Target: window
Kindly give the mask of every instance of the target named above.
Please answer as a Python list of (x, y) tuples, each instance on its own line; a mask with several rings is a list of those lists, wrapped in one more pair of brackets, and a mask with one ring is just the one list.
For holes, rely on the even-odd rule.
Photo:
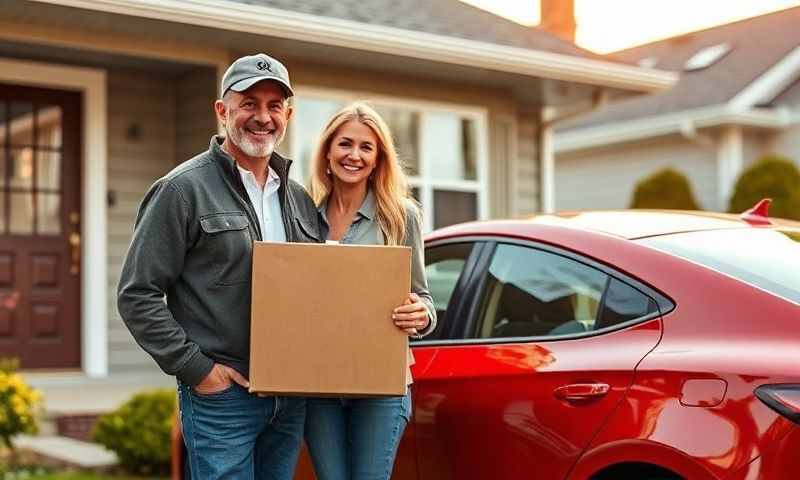
[(800, 230), (788, 229), (732, 229), (691, 232), (640, 239), (639, 242), (700, 264), (772, 293), (800, 305)]
[(587, 332), (616, 325), (657, 311), (655, 302), (639, 291), (597, 269), (561, 255), (522, 246), (501, 244), (497, 248), (488, 271), (478, 314), (475, 338), (488, 338), (557, 336)]
[(294, 179), (306, 185), (310, 172), (311, 158), (323, 128), (329, 118), (343, 106), (353, 101), (364, 99), (377, 110), (390, 127), (401, 162), (408, 176), (413, 196), (421, 203), (424, 213), (424, 227), (426, 231), (456, 223), (483, 218), (488, 214), (487, 139), (485, 112), (476, 109), (386, 98), (376, 99), (350, 92), (318, 91), (312, 89), (297, 96), (294, 105), (294, 115), (287, 130), (287, 138), (279, 150), (296, 161), (291, 174)]
[(447, 315), (448, 305), (454, 292), (474, 245), (470, 243), (459, 243), (428, 248), (425, 253), (426, 259), (426, 276), (429, 288), (436, 310), (438, 322), (437, 329), (424, 339), (441, 339), (444, 326), (448, 322)]

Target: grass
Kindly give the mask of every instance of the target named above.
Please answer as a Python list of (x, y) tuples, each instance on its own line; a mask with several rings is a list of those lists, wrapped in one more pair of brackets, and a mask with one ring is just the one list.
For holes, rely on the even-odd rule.
[[(60, 473), (49, 473), (41, 475), (13, 475), (6, 474), (5, 479), (12, 478), (16, 480), (105, 480), (166, 480), (168, 477), (141, 477), (103, 474), (84, 472), (64, 472)], [(2, 479), (3, 475), (0, 475), (0, 479)]]

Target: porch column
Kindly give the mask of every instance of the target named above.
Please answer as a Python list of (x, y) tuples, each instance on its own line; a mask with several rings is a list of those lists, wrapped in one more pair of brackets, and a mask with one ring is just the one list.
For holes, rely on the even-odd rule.
[(720, 211), (727, 211), (734, 187), (743, 167), (743, 140), (741, 127), (731, 125), (724, 128), (721, 134), (717, 150), (717, 209)]
[(540, 163), (541, 199), (541, 211), (544, 213), (552, 213), (556, 210), (555, 199), (555, 159), (553, 137), (553, 126), (550, 121), (553, 116), (552, 110), (549, 106), (542, 108), (539, 141)]

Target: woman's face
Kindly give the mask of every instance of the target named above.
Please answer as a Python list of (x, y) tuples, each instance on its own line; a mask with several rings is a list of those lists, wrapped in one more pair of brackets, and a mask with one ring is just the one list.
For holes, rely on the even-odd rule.
[(328, 165), (333, 176), (339, 181), (351, 184), (357, 184), (367, 181), (377, 164), (378, 150), (378, 140), (371, 128), (364, 124), (354, 120), (342, 124), (334, 135), (327, 154)]

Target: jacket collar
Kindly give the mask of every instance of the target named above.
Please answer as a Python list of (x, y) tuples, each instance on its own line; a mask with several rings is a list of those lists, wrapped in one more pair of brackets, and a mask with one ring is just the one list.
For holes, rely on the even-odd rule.
[[(226, 137), (219, 135), (214, 135), (211, 140), (209, 152), (214, 160), (221, 164), (226, 172), (234, 178), (240, 178), (236, 165), (235, 160), (226, 152), (221, 147)], [(281, 187), (285, 186), (288, 180), (288, 174), (292, 161), (284, 158), (274, 151), (269, 159), (269, 165), (277, 174), (281, 181)]]

